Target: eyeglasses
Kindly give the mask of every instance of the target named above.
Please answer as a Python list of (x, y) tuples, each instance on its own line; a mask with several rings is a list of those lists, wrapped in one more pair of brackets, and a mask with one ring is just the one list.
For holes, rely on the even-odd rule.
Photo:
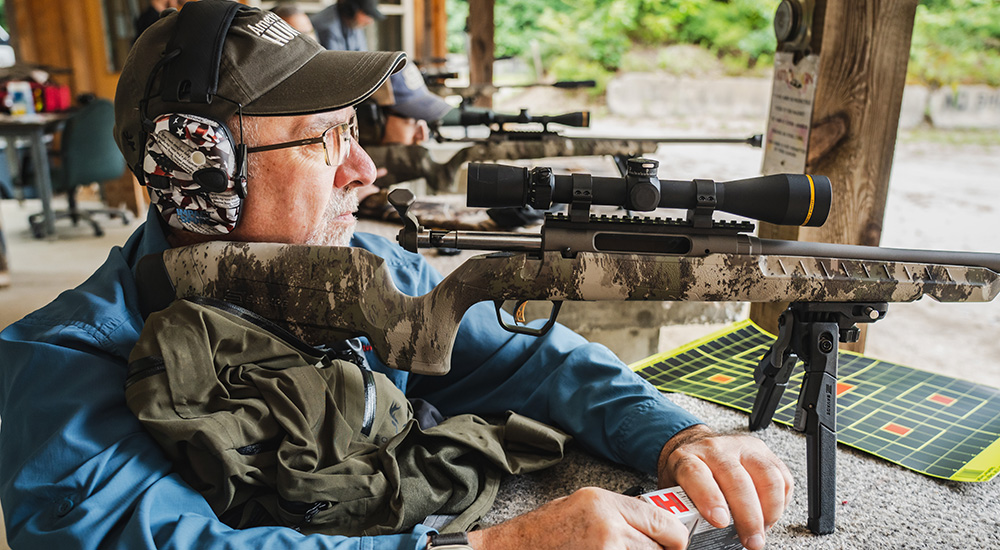
[(317, 137), (274, 144), (247, 148), (247, 153), (252, 153), (282, 149), (322, 143), (324, 147), (326, 164), (330, 166), (339, 166), (346, 161), (351, 149), (351, 139), (358, 140), (359, 133), (356, 114), (352, 114), (350, 120), (330, 127)]

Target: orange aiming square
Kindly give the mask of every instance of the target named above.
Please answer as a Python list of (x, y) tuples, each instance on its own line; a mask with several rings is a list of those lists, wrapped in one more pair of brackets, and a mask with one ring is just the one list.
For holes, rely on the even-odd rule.
[(931, 401), (945, 406), (949, 406), (956, 402), (957, 399), (936, 393), (926, 398)]
[(841, 382), (837, 382), (836, 390), (836, 394), (838, 397), (850, 390), (856, 387), (856, 385)]
[(884, 430), (897, 435), (904, 436), (910, 433), (913, 429), (891, 422), (890, 422), (881, 428)]
[(723, 374), (717, 374), (708, 378), (709, 381), (721, 384), (725, 384), (734, 381), (735, 377)]

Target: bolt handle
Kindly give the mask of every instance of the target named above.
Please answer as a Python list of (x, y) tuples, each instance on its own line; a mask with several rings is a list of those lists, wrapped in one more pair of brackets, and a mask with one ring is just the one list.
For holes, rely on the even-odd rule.
[(422, 229), (415, 215), (408, 211), (415, 201), (415, 197), (410, 190), (403, 188), (398, 188), (389, 193), (387, 198), (390, 205), (396, 210), (400, 217), (403, 224), (403, 227), (397, 235), (397, 242), (405, 249), (411, 252), (417, 252), (418, 245), (417, 244), (418, 236)]

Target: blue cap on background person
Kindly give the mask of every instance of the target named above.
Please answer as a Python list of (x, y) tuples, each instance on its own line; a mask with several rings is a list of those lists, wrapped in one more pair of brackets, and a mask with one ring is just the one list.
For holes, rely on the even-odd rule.
[(407, 64), (402, 70), (390, 76), (394, 100), (394, 104), (387, 108), (390, 112), (399, 116), (432, 122), (438, 121), (454, 108), (442, 98), (428, 89), (420, 72), (415, 65)]

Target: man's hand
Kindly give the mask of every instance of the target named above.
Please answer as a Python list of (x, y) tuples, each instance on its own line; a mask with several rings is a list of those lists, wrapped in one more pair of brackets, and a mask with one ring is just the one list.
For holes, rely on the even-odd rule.
[(583, 488), (566, 497), (555, 500), (531, 512), (490, 528), (469, 533), (469, 544), (477, 550), (510, 550), (533, 549), (558, 550), (636, 550), (684, 549), (688, 544), (688, 530), (670, 513), (633, 497), (629, 497), (597, 488)]
[(715, 527), (725, 527), (730, 522), (730, 511), (742, 544), (749, 550), (759, 550), (764, 547), (764, 532), (774, 524), (788, 505), (793, 488), (793, 479), (786, 465), (769, 450), (759, 439), (749, 436), (716, 434), (702, 424), (681, 431), (666, 444), (661, 452), (658, 465), (660, 487), (681, 486), (705, 518)]

